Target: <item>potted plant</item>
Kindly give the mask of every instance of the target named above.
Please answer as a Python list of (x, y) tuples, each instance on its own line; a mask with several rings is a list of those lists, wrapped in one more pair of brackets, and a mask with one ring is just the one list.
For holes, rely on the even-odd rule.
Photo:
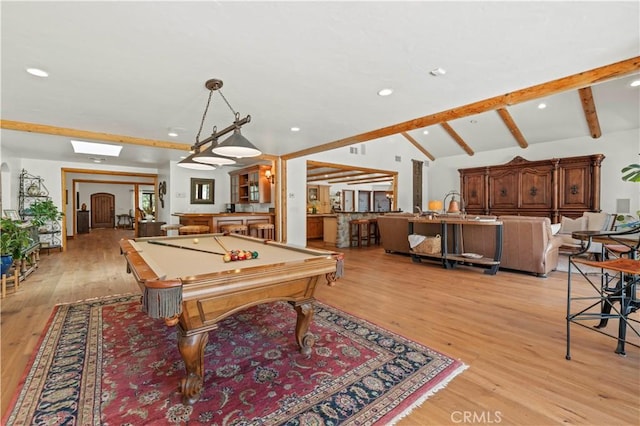
[(0, 251), (2, 267), (1, 271), (2, 275), (6, 273), (14, 261), (22, 258), (24, 251), (31, 243), (27, 229), (22, 227), (19, 223), (7, 218), (2, 218), (0, 224)]
[(63, 214), (55, 205), (52, 200), (47, 199), (42, 201), (36, 201), (29, 206), (29, 210), (31, 218), (31, 222), (38, 227), (46, 226), (49, 221), (56, 221), (62, 220)]

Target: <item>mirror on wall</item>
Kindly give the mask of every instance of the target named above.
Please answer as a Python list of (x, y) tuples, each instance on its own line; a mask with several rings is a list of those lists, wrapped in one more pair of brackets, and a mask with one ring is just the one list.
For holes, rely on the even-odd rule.
[(191, 178), (191, 204), (214, 204), (214, 180), (212, 179)]

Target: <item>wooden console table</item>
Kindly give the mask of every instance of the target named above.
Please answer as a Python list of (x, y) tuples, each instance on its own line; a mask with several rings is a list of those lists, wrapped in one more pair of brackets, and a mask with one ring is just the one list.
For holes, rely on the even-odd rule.
[[(424, 217), (408, 219), (409, 235), (414, 234), (414, 224), (418, 223), (433, 224), (440, 224), (441, 230), (442, 251), (438, 254), (412, 253), (413, 261), (420, 262), (422, 257), (441, 259), (443, 267), (447, 269), (454, 268), (456, 264), (461, 263), (472, 264), (487, 267), (484, 274), (495, 275), (499, 268), (502, 252), (503, 223), (498, 220), (478, 220), (470, 218), (454, 217), (438, 217), (431, 219)], [(479, 253), (480, 257), (470, 257), (470, 254), (462, 253), (460, 242), (463, 226), (491, 226), (495, 228), (495, 236), (496, 240), (495, 251), (490, 257), (488, 253)], [(453, 235), (453, 249), (448, 248), (448, 233), (451, 228)]]

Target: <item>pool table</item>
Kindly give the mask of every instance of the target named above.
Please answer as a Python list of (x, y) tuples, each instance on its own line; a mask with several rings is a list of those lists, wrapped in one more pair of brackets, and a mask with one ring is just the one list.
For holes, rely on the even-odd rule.
[[(143, 292), (142, 309), (153, 318), (163, 318), (168, 325), (178, 327), (178, 349), (185, 363), (186, 373), (180, 384), (184, 404), (192, 404), (198, 400), (203, 386), (204, 352), (208, 339), (208, 332), (217, 328), (218, 321), (234, 313), (254, 305), (281, 300), (288, 301), (297, 313), (295, 339), (304, 356), (310, 356), (315, 337), (307, 331), (313, 315), (314, 292), (318, 283), (323, 281), (332, 286), (342, 273), (343, 254), (337, 252), (307, 249), (240, 235), (204, 234), (186, 236), (127, 239), (120, 240), (120, 248), (127, 261), (127, 271), (133, 274)], [(234, 250), (258, 252), (257, 259), (224, 262), (223, 255)]]

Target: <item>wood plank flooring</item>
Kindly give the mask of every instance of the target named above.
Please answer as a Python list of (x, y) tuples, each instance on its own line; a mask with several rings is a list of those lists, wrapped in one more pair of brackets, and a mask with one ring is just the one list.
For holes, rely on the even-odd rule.
[[(468, 267), (446, 270), (433, 263), (414, 264), (407, 256), (387, 254), (379, 247), (345, 249), (345, 275), (335, 287), (322, 286), (316, 294), (319, 300), (415, 340), (464, 362), (469, 368), (401, 421), (400, 425), (489, 424), (543, 425), (552, 424), (609, 425), (640, 425), (640, 349), (628, 346), (626, 357), (615, 355), (615, 340), (579, 327), (572, 327), (572, 361), (565, 361), (566, 272), (552, 272), (547, 280), (524, 274), (501, 271), (495, 276), (484, 275), (479, 269)], [(133, 236), (133, 231), (105, 229), (79, 235), (69, 243), (67, 252), (41, 256), (41, 267), (23, 283), (16, 294), (12, 289), (0, 305), (1, 323), (1, 409), (4, 414), (55, 304), (112, 294), (137, 293), (139, 288), (127, 273), (116, 242), (121, 238)], [(617, 327), (616, 320), (608, 327)]]

